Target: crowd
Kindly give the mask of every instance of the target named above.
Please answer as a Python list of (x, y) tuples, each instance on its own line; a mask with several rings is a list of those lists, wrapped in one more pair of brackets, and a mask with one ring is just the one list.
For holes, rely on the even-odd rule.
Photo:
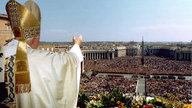
[(117, 77), (119, 78), (111, 77), (103, 77), (89, 76), (91, 77), (85, 76), (81, 76), (81, 78), (80, 83), (82, 87), (83, 85), (83, 92), (88, 93), (101, 93), (99, 92), (107, 93), (111, 93), (114, 89), (118, 87), (122, 89), (124, 93), (135, 93), (136, 88), (137, 84), (137, 79), (135, 78), (127, 79), (129, 78)]
[(185, 103), (189, 103), (189, 101), (188, 100), (192, 98), (192, 92), (191, 90), (192, 86), (192, 82), (189, 80), (181, 80), (165, 79), (155, 79), (149, 78), (151, 79), (147, 79), (147, 95), (150, 96), (154, 97), (155, 96), (163, 97), (167, 97), (167, 96), (168, 93), (172, 93), (173, 95), (178, 97), (179, 100), (184, 102)]
[(141, 58), (139, 57), (126, 56), (122, 57), (118, 57), (113, 59), (106, 60), (108, 59), (89, 60), (85, 60), (84, 63), (85, 63), (84, 66), (85, 72), (92, 70), (99, 72), (104, 72), (123, 73), (129, 73), (133, 74), (136, 73), (143, 74), (147, 73), (156, 74), (163, 74), (168, 75), (166, 74), (173, 75), (191, 75), (191, 73), (192, 67), (190, 67), (191, 63), (190, 61), (186, 61), (172, 60), (166, 58), (156, 57), (151, 57), (149, 56), (144, 58), (144, 66), (141, 65)]
[(85, 89), (84, 87), (85, 92), (91, 92), (95, 93), (104, 92), (111, 92), (114, 88), (119, 87), (125, 92), (123, 93), (134, 93), (136, 88), (136, 84), (137, 82), (136, 78), (138, 78), (138, 74), (143, 74), (148, 73), (157, 75), (163, 75), (161, 79), (154, 76), (154, 78), (151, 78), (147, 80), (147, 92), (148, 96), (150, 96), (155, 97), (153, 96), (167, 97), (168, 92), (169, 93), (173, 93), (173, 95), (178, 97), (179, 99), (185, 103), (188, 103), (188, 100), (192, 98), (192, 92), (191, 90), (192, 86), (192, 82), (189, 80), (174, 80), (174, 78), (172, 78), (166, 79), (170, 76), (175, 75), (180, 75), (178, 76), (184, 75), (191, 76), (192, 68), (191, 62), (189, 61), (172, 60), (170, 59), (158, 57), (154, 57), (148, 56), (144, 58), (144, 66), (141, 65), (141, 58), (139, 57), (126, 56), (122, 57), (118, 57), (113, 59), (106, 60), (108, 59), (89, 60), (85, 60), (84, 63), (84, 68), (85, 72), (92, 70), (97, 73), (99, 72), (118, 73), (128, 73), (133, 74), (132, 78), (131, 79), (121, 78), (112, 79), (107, 77), (87, 77), (81, 78), (81, 84), (85, 85)]

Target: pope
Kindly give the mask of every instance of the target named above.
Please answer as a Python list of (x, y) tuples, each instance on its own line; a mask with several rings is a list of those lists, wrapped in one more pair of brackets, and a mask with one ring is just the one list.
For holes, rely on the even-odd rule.
[(1, 96), (0, 103), (0, 107), (33, 108), (75, 108), (77, 103), (78, 94), (80, 81), (80, 63), (83, 59), (81, 51), (79, 47), (82, 41), (82, 35), (77, 38), (73, 37), (73, 41), (74, 45), (68, 53), (55, 53), (47, 51), (41, 50), (36, 50), (39, 44), (40, 37), (41, 21), (41, 14), (39, 6), (33, 1), (29, 0), (23, 5), (14, 0), (10, 0), (6, 5), (6, 9), (9, 21), (14, 35), (14, 39), (6, 45), (0, 47), (0, 72)]

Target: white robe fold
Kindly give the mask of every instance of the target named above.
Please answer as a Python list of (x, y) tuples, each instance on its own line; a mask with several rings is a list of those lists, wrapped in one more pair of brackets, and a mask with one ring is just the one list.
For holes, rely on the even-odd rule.
[[(80, 62), (83, 60), (82, 55), (80, 49), (78, 45), (74, 45), (72, 49), (67, 53), (54, 53), (46, 51), (40, 50), (36, 50), (29, 48), (28, 49), (28, 59), (30, 71), (31, 85), (31, 91), (30, 93), (26, 93), (16, 94), (16, 108), (76, 108), (78, 95), (80, 79)], [(3, 52), (5, 57), (9, 57), (10, 55), (14, 55), (16, 52), (16, 45), (10, 46), (4, 46), (0, 47), (0, 51)]]

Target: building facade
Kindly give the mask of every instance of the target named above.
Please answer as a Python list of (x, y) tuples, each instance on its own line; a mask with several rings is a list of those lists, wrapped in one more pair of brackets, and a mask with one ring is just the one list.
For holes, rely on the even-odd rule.
[(191, 60), (192, 56), (192, 46), (188, 45), (180, 45), (176, 44), (178, 45), (171, 45), (155, 46), (156, 45), (152, 46), (153, 45), (147, 46), (147, 51), (149, 56), (153, 56), (153, 55), (157, 56), (164, 57), (172, 58), (176, 60)]
[(6, 42), (6, 40), (12, 39), (13, 37), (13, 35), (10, 24), (8, 20), (8, 16), (4, 14), (0, 14), (0, 46), (4, 45)]
[(139, 54), (139, 50), (141, 50), (132, 46), (127, 46), (126, 49), (126, 55), (129, 56), (137, 56)]

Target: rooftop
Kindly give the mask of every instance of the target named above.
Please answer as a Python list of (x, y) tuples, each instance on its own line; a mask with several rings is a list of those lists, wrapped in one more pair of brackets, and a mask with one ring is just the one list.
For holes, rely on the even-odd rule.
[(0, 14), (0, 18), (6, 18), (7, 20), (8, 16), (5, 14)]

